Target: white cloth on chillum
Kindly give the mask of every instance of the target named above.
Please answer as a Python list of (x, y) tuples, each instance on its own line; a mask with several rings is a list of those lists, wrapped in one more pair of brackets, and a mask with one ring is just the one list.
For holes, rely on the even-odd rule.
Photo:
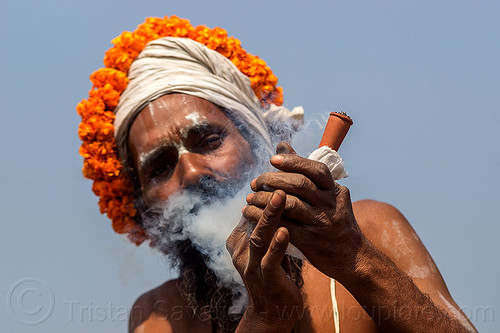
[(292, 124), (289, 129), (294, 130), (303, 122), (303, 107), (297, 107), (290, 111), (284, 107), (271, 104), (269, 109), (263, 109), (259, 100), (252, 90), (249, 78), (242, 73), (228, 58), (198, 42), (185, 38), (165, 37), (149, 42), (131, 65), (128, 74), (129, 82), (127, 87), (121, 95), (118, 106), (114, 110), (116, 116), (114, 122), (115, 136), (120, 152), (126, 152), (127, 138), (130, 126), (139, 112), (151, 102), (164, 95), (171, 93), (180, 93), (199, 97), (209, 101), (227, 110), (253, 134), (262, 141), (269, 153), (273, 154), (272, 140), (269, 129), (278, 124)]
[[(348, 177), (348, 173), (345, 169), (342, 159), (338, 152), (326, 146), (324, 146), (317, 149), (310, 154), (308, 158), (314, 160), (321, 162), (327, 165), (334, 180), (339, 180)], [(304, 259), (305, 257), (293, 244), (289, 244), (287, 249), (287, 253), (300, 259)]]
[(321, 162), (327, 165), (334, 180), (339, 180), (348, 177), (348, 174), (344, 167), (342, 159), (338, 153), (338, 152), (326, 146), (322, 146), (311, 153), (308, 158), (317, 161)]

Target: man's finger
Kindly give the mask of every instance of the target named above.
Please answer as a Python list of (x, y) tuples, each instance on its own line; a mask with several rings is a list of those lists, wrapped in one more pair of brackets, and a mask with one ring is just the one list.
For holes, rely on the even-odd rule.
[[(283, 216), (306, 223), (312, 219), (311, 213), (312, 207), (308, 204), (295, 196), (287, 194), (285, 206)], [(263, 209), (267, 203), (270, 199), (271, 193), (264, 191), (260, 191), (258, 192), (249, 194), (247, 197), (247, 201), (250, 206), (255, 206)], [(251, 210), (247, 213), (258, 213), (260, 212), (255, 210)]]
[(226, 241), (226, 248), (231, 256), (233, 256), (234, 251), (235, 253), (236, 248), (240, 247), (243, 242), (242, 243), (242, 238), (243, 238), (247, 237), (246, 233), (249, 227), (249, 222), (244, 219), (246, 218), (241, 218), (239, 222), (228, 237)]
[(244, 218), (242, 218), (239, 223), (228, 237), (226, 241), (226, 247), (231, 257), (233, 264), (239, 273), (242, 275), (247, 265), (248, 257), (248, 244), (249, 240), (248, 230), (250, 229), (251, 223)]
[(285, 205), (286, 196), (284, 192), (279, 190), (274, 192), (269, 202), (263, 211), (258, 223), (251, 235), (249, 241), (250, 256), (249, 261), (249, 269), (258, 269), (263, 256), (266, 253), (277, 228), (279, 221)]
[(254, 191), (270, 191), (279, 189), (288, 194), (291, 194), (311, 204), (320, 202), (324, 199), (323, 194), (313, 182), (303, 174), (296, 173), (276, 172), (267, 172), (262, 174), (251, 182), (251, 189)]
[(276, 283), (278, 278), (280, 278), (279, 274), (284, 275), (285, 273), (281, 265), (283, 259), (289, 242), (289, 234), (286, 228), (280, 227), (276, 232), (272, 240), (269, 248), (267, 252), (263, 258), (261, 264), (261, 268), (262, 274), (264, 281), (268, 282), (272, 282)]
[(323, 163), (305, 158), (292, 154), (279, 154), (271, 157), (271, 164), (276, 168), (284, 172), (297, 173), (302, 174), (311, 180), (318, 188), (326, 190), (332, 189), (335, 186), (330, 172), (327, 166)]
[(260, 208), (256, 207), (257, 206), (249, 205), (251, 206), (246, 206), (243, 212), (243, 216), (249, 223), (256, 226), (262, 214), (264, 207)]

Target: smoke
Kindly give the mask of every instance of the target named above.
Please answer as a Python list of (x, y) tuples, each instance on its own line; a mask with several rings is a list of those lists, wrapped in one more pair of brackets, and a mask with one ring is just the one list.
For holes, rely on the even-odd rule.
[(242, 313), (247, 302), (246, 288), (239, 274), (233, 265), (225, 244), (228, 237), (241, 218), (241, 211), (246, 203), (245, 198), (250, 191), (248, 184), (250, 176), (246, 175), (243, 180), (238, 180), (219, 182), (211, 178), (203, 178), (197, 187), (189, 188), (170, 196), (168, 200), (159, 207), (151, 208), (143, 222), (145, 228), (150, 236), (155, 247), (170, 256), (174, 263), (176, 259), (176, 247), (180, 242), (189, 240), (197, 250), (205, 256), (207, 267), (213, 271), (217, 277), (220, 284), (232, 290), (234, 297), (229, 313)]

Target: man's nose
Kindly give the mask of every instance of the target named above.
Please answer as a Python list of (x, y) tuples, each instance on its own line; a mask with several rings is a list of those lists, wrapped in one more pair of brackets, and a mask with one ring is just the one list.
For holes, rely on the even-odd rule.
[(181, 155), (178, 162), (178, 175), (180, 183), (182, 188), (186, 188), (191, 186), (195, 186), (199, 184), (202, 178), (215, 176), (212, 171), (208, 164), (204, 155), (190, 152)]

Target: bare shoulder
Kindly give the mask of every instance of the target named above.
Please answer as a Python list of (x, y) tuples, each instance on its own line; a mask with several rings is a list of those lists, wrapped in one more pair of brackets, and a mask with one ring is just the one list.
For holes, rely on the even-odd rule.
[(414, 279), (423, 279), (432, 273), (439, 273), (433, 261), (419, 237), (403, 214), (393, 206), (387, 203), (373, 200), (362, 200), (353, 203), (353, 208), (356, 219), (362, 231), (365, 235), (377, 248), (391, 259), (398, 267), (409, 275)]
[(129, 318), (129, 332), (139, 333), (146, 332), (150, 333), (161, 332), (189, 332), (194, 330), (202, 332), (207, 323), (200, 320), (193, 314), (181, 292), (179, 285), (179, 280), (170, 280), (155, 288), (141, 295), (135, 302), (131, 310)]
[(178, 289), (178, 280), (170, 280), (155, 288), (141, 295), (135, 302), (130, 313), (129, 328), (129, 332), (154, 332), (156, 327), (166, 332), (172, 332), (168, 319), (168, 315), (176, 304), (182, 302), (180, 291)]
[(401, 270), (407, 274), (418, 288), (430, 297), (433, 302), (469, 327), (473, 327), (456, 304), (451, 296), (443, 278), (430, 254), (409, 222), (401, 212), (390, 204), (373, 200), (362, 200), (353, 203), (353, 208), (356, 219), (360, 228), (367, 238)]
[(388, 203), (372, 200), (361, 200), (353, 203), (353, 210), (358, 224), (365, 235), (372, 243), (388, 256), (396, 261), (396, 265), (400, 260), (404, 260), (405, 255), (413, 255), (426, 250), (423, 244), (415, 231), (403, 214), (396, 208)]
[(360, 200), (353, 203), (353, 209), (357, 220), (360, 227), (365, 229), (369, 232), (378, 230), (386, 222), (390, 220), (403, 220), (409, 223), (400, 211), (392, 205), (384, 202), (368, 199)]

